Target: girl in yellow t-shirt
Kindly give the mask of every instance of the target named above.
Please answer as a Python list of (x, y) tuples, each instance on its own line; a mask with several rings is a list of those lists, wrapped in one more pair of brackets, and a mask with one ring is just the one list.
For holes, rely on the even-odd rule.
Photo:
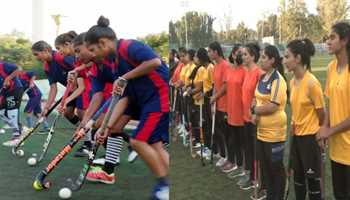
[(335, 199), (350, 199), (350, 102), (350, 50), (350, 25), (345, 22), (341, 22), (332, 26), (331, 32), (327, 41), (328, 50), (330, 54), (334, 54), (336, 58), (329, 63), (326, 83), (325, 94), (329, 101), (325, 120), (316, 138), (320, 141), (328, 139), (330, 149), (329, 150), (329, 154), (331, 161), (333, 188)]
[[(257, 124), (257, 138), (256, 151), (260, 166), (262, 177), (262, 189), (266, 189), (267, 199), (283, 199), (286, 178), (283, 161), (284, 149), (284, 144), (286, 139), (287, 119), (285, 109), (287, 98), (287, 86), (283, 74), (283, 68), (278, 50), (275, 46), (269, 45), (264, 48), (260, 60), (262, 69), (265, 73), (258, 82), (255, 92), (256, 105), (252, 107), (253, 120), (256, 119)], [(257, 180), (257, 170), (255, 167), (254, 174), (254, 179)], [(255, 113), (256, 118), (254, 116)]]
[(301, 40), (297, 39), (290, 42), (287, 46), (284, 57), (284, 63), (289, 71), (292, 71), (294, 76), (290, 82), (291, 94), (290, 99), (292, 114), (292, 119), (291, 130), (292, 138), (290, 155), (291, 165), (293, 169), (295, 193), (296, 199), (305, 199), (307, 192), (310, 200), (316, 200), (321, 199), (321, 182), (320, 184), (321, 169), (320, 165), (321, 161), (321, 152), (316, 140), (315, 137), (320, 128), (320, 124), (324, 121), (324, 102), (321, 84), (311, 72), (311, 56), (313, 56), (315, 52), (315, 48), (312, 42), (308, 39)]
[[(196, 50), (191, 49), (186, 52), (185, 56), (186, 64), (184, 72), (181, 72), (180, 75), (181, 79), (182, 79), (184, 84), (182, 88), (183, 94), (182, 93), (184, 103), (184, 107), (185, 123), (187, 126), (187, 130), (190, 131), (192, 125), (191, 122), (191, 112), (193, 105), (193, 100), (188, 94), (189, 89), (190, 91), (191, 85), (190, 76), (192, 72), (196, 65), (195, 66), (194, 59), (195, 54)], [(195, 141), (189, 141), (193, 143)]]
[[(194, 60), (196, 66), (193, 70), (189, 78), (191, 83), (190, 90), (188, 90), (188, 95), (193, 97), (193, 103), (191, 117), (191, 122), (193, 126), (193, 132), (195, 137), (195, 141), (200, 148), (205, 146), (208, 148), (203, 148), (204, 151), (203, 154), (204, 157), (208, 156), (208, 151), (207, 151), (209, 146), (204, 144), (199, 144), (200, 142), (199, 121), (201, 116), (203, 120), (204, 118), (204, 111), (203, 107), (204, 103), (203, 85), (206, 73), (206, 67), (210, 62), (207, 50), (203, 48), (199, 48), (195, 55)], [(202, 106), (202, 117), (200, 114), (200, 106)], [(208, 132), (209, 130), (202, 127), (204, 132)], [(200, 154), (200, 150), (196, 153)], [(207, 141), (207, 138), (203, 139)], [(204, 138), (204, 133), (203, 136)]]

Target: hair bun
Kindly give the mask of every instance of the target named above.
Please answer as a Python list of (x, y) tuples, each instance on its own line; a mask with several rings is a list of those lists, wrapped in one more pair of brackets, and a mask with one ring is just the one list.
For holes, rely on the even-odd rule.
[(304, 44), (305, 45), (305, 49), (308, 55), (313, 56), (314, 56), (315, 52), (315, 48), (311, 40), (307, 38), (303, 38), (305, 39), (301, 40)]
[(71, 30), (72, 31), (67, 32), (67, 36), (68, 35), (72, 38), (74, 38), (78, 35), (75, 31)]
[(108, 27), (109, 25), (109, 19), (104, 17), (105, 16), (100, 16), (97, 22), (97, 25), (101, 27)]

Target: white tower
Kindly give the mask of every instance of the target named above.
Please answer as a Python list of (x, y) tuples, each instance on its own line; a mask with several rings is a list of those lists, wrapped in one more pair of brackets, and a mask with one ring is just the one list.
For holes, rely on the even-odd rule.
[(44, 0), (32, 0), (32, 42), (34, 42), (45, 39), (44, 38)]

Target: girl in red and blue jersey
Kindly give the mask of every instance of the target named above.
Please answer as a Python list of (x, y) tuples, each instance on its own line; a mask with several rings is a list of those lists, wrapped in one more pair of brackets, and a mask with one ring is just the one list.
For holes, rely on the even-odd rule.
[[(74, 56), (65, 56), (60, 53), (53, 51), (51, 47), (47, 42), (43, 41), (39, 41), (34, 43), (32, 47), (32, 52), (35, 57), (44, 64), (44, 69), (49, 81), (50, 87), (48, 98), (43, 110), (42, 115), (45, 116), (55, 100), (57, 93), (57, 82), (64, 86), (67, 86), (67, 76), (68, 72), (74, 69), (74, 63), (75, 59)], [(75, 124), (79, 122), (79, 118), (76, 116), (66, 116), (71, 123)]]
[[(18, 75), (18, 77), (20, 80), (23, 86), (24, 91), (26, 91), (26, 95), (27, 93), (29, 99), (24, 109), (24, 111), (26, 114), (26, 119), (28, 128), (32, 128), (33, 127), (33, 123), (32, 114), (33, 114), (38, 118), (39, 118), (42, 111), (41, 104), (42, 93), (41, 92), (34, 82), (34, 81), (36, 77), (34, 74), (34, 72), (30, 72), (20, 71)], [(46, 133), (49, 129), (48, 125), (46, 121), (44, 121), (44, 129)]]
[[(62, 111), (65, 111), (65, 115), (69, 118), (76, 118), (74, 112), (74, 108), (76, 108), (77, 118), (82, 119), (84, 112), (88, 106), (91, 96), (91, 87), (90, 80), (87, 75), (88, 69), (83, 69), (76, 73), (70, 73), (70, 76), (68, 76), (68, 81), (73, 84), (74, 89), (67, 98), (64, 105), (58, 109)], [(61, 54), (65, 56), (74, 56), (75, 54), (73, 45), (73, 41), (78, 35), (73, 31), (71, 31), (60, 35), (56, 38), (55, 43), (56, 49), (58, 49)], [(81, 68), (83, 63), (76, 58), (74, 65), (74, 69)], [(67, 105), (73, 105), (68, 109)], [(75, 103), (75, 105), (71, 104)]]
[[(19, 122), (19, 109), (23, 93), (23, 87), (20, 81), (17, 76), (19, 71), (18, 67), (14, 64), (4, 63), (6, 62), (0, 62), (0, 103), (0, 118), (8, 124), (13, 130), (13, 135), (12, 139), (8, 141), (3, 143), (4, 146), (14, 146), (18, 143), (21, 132)], [(5, 111), (7, 114), (6, 116)]]
[[(135, 40), (117, 40), (115, 32), (109, 26), (109, 20), (101, 16), (98, 21), (98, 24), (90, 28), (86, 35), (85, 40), (89, 49), (95, 56), (94, 58), (97, 62), (101, 60), (107, 59), (115, 62), (115, 66), (110, 69), (106, 67), (109, 71), (113, 73), (114, 85), (114, 93), (121, 94), (120, 83), (123, 79), (129, 81), (124, 93), (130, 104), (134, 104), (139, 108), (140, 114), (140, 123), (130, 139), (126, 134), (121, 133), (125, 140), (129, 141), (133, 148), (147, 164), (157, 178), (158, 182), (152, 194), (152, 199), (160, 199), (160, 195), (169, 197), (169, 185), (167, 180), (169, 165), (169, 157), (168, 153), (164, 148), (164, 144), (168, 142), (169, 112), (169, 105), (168, 92), (169, 88), (168, 83), (169, 76), (167, 67), (150, 47), (142, 43)], [(100, 135), (108, 135), (120, 116), (120, 108), (117, 103), (115, 107), (115, 111), (109, 121), (106, 132)], [(102, 144), (104, 137), (98, 136), (98, 142)]]
[[(93, 95), (91, 101), (91, 102), (86, 111), (80, 126), (81, 127), (85, 126), (86, 122), (91, 119), (96, 112), (104, 106), (102, 106), (111, 96), (113, 79), (112, 74), (108, 69), (112, 69), (115, 64), (112, 62), (104, 61), (98, 64), (91, 62), (93, 56), (84, 44), (84, 33), (81, 33), (73, 42), (77, 60), (82, 63), (82, 66), (75, 69), (74, 71), (80, 73), (84, 72), (91, 80), (91, 83)], [(106, 147), (106, 156), (105, 163), (103, 168), (97, 168), (91, 171), (97, 171), (100, 173), (88, 173), (87, 180), (109, 184), (113, 184), (115, 181), (114, 169), (119, 159), (120, 153), (123, 147), (123, 139), (114, 135), (110, 136), (112, 137), (108, 137)], [(128, 120), (118, 120), (119, 125), (118, 126), (120, 130), (124, 127)], [(97, 121), (95, 126), (99, 127), (103, 118), (104, 113)], [(83, 143), (87, 149), (91, 145), (91, 141), (87, 140)], [(81, 156), (84, 152), (82, 149)]]

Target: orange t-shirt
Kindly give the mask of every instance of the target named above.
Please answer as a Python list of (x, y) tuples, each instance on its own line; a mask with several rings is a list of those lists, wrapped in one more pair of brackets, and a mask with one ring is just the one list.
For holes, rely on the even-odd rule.
[(241, 65), (242, 66), (234, 67), (235, 68), (230, 67), (227, 71), (226, 73), (226, 77), (227, 93), (226, 91), (227, 97), (227, 114), (228, 116), (227, 121), (229, 125), (234, 126), (244, 126), (243, 115), (242, 90), (243, 83), (246, 73), (246, 69)]
[(262, 72), (259, 67), (255, 67), (257, 68), (251, 70), (247, 70), (247, 72), (243, 83), (242, 90), (243, 113), (243, 118), (245, 122), (251, 122), (251, 107), (252, 101), (254, 97), (256, 86), (260, 77), (262, 73)]
[[(230, 66), (228, 62), (224, 59), (222, 59), (222, 61), (214, 66), (214, 73), (213, 71), (214, 79), (214, 88), (215, 92), (219, 91), (223, 85), (225, 81), (224, 78), (227, 70)], [(227, 95), (225, 94), (218, 99), (216, 103), (216, 108), (217, 110), (222, 112), (226, 112), (226, 105), (227, 101), (226, 97)]]
[(176, 68), (172, 77), (170, 81), (172, 84), (175, 84), (179, 79), (180, 74), (182, 67), (183, 69), (184, 63), (180, 62), (179, 63)]

